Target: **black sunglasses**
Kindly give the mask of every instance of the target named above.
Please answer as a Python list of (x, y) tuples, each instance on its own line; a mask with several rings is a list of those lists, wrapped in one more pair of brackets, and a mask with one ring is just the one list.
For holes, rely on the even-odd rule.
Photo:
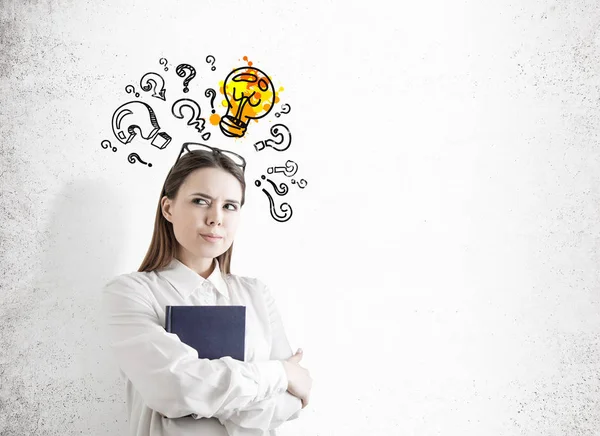
[(240, 155), (236, 153), (226, 150), (221, 149), (214, 147), (209, 146), (205, 144), (191, 142), (187, 142), (182, 145), (181, 150), (176, 161), (177, 162), (184, 153), (185, 151), (190, 152), (193, 150), (200, 150), (211, 151), (214, 153), (221, 154), (229, 158), (245, 172), (246, 163), (245, 159)]

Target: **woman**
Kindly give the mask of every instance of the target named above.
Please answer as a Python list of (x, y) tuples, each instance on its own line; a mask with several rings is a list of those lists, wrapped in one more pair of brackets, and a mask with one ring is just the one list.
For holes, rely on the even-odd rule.
[[(300, 365), (302, 351), (292, 354), (275, 301), (268, 287), (256, 278), (237, 276), (229, 273), (233, 244), (245, 198), (245, 160), (238, 154), (200, 144), (186, 143), (165, 180), (155, 219), (153, 236), (147, 253), (138, 271), (115, 277), (103, 287), (102, 300), (108, 339), (126, 386), (127, 407), (130, 436), (201, 435), (275, 435), (275, 428), (290, 419), (295, 419), (308, 402), (312, 381), (308, 371)], [(196, 351), (165, 330), (165, 305), (201, 305), (246, 305), (246, 327), (245, 358), (243, 362), (227, 356), (220, 359), (199, 359)]]

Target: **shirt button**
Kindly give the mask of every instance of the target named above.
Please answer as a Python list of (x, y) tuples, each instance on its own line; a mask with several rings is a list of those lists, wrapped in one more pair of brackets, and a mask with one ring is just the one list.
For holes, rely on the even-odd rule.
[(206, 305), (214, 305), (214, 295), (211, 290), (204, 289), (200, 294), (200, 298), (202, 302)]

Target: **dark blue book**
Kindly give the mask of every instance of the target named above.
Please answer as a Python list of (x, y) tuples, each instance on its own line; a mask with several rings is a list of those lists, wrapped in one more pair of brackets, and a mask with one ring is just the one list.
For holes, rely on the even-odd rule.
[(166, 306), (166, 313), (165, 328), (167, 332), (177, 334), (180, 340), (196, 350), (199, 358), (218, 359), (222, 357), (229, 356), (240, 361), (244, 361), (245, 349), (246, 306)]

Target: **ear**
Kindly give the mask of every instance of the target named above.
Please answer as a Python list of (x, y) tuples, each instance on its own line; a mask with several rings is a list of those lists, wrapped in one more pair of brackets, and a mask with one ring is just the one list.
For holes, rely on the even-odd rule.
[(167, 196), (163, 196), (161, 199), (161, 210), (163, 215), (167, 221), (172, 222), (171, 219), (171, 201)]

